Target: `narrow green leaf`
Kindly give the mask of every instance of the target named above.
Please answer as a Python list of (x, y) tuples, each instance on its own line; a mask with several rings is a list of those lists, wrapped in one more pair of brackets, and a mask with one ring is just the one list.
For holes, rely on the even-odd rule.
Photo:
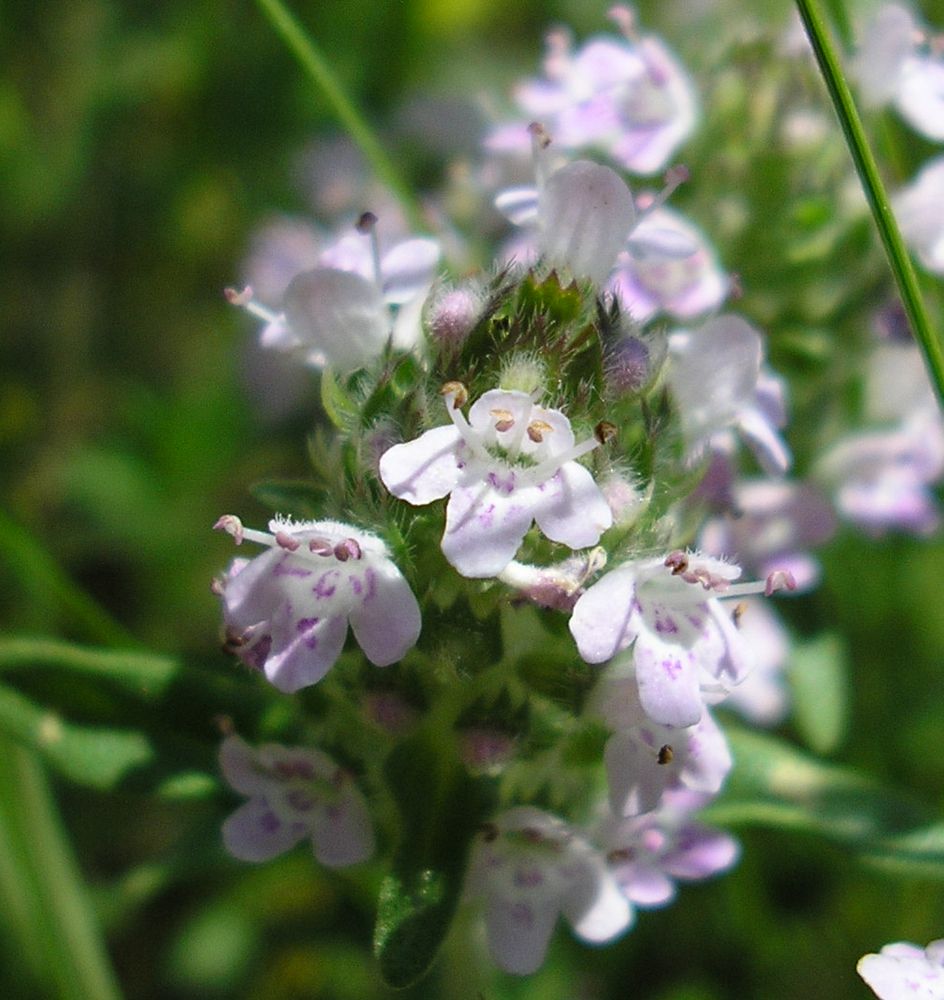
[(49, 992), (44, 994), (62, 1000), (119, 1000), (121, 995), (74, 857), (42, 769), (33, 754), (11, 742), (0, 740), (0, 830), (4, 835), (4, 858), (0, 865), (0, 888), (7, 913), (11, 913), (27, 962), (31, 959), (38, 981), (47, 983)]
[(340, 430), (348, 433), (358, 426), (360, 419), (360, 408), (351, 396), (341, 385), (336, 375), (330, 367), (326, 367), (321, 374), (321, 402), (326, 414), (334, 425)]
[(486, 816), (485, 786), (472, 780), (459, 762), (452, 739), (442, 739), (428, 726), (395, 748), (385, 766), (385, 775), (402, 814), (401, 840), (391, 873), (384, 880), (380, 894), (374, 944), (383, 977), (389, 985), (402, 989), (421, 978), (427, 971), (449, 929), (461, 891), (467, 852), (472, 835)]
[(140, 731), (100, 726), (82, 726), (65, 720), (58, 714), (40, 706), (14, 689), (0, 685), (0, 733), (38, 752), (47, 763), (65, 778), (83, 786), (101, 790), (123, 789), (154, 792), (169, 797), (181, 796), (198, 797), (211, 793), (217, 783), (211, 778), (212, 756), (209, 750), (180, 740), (161, 740)]
[(727, 824), (759, 825), (818, 834), (863, 854), (875, 853), (876, 846), (889, 838), (907, 835), (928, 822), (927, 811), (906, 796), (852, 770), (824, 763), (767, 734), (755, 733), (729, 726), (726, 731), (736, 763), (720, 798), (705, 810), (706, 820)]
[(944, 406), (944, 346), (933, 328), (923, 301), (917, 278), (894, 215), (872, 151), (849, 88), (844, 77), (839, 56), (832, 42), (826, 21), (816, 0), (795, 0), (810, 41), (820, 70), (841, 126), (887, 256), (910, 324), (924, 356), (930, 379), (940, 402)]
[(844, 645), (837, 635), (823, 635), (814, 640), (797, 645), (793, 650), (787, 675), (792, 692), (793, 720), (800, 735), (808, 747), (817, 754), (826, 755), (835, 751), (841, 744), (845, 734), (848, 716), (848, 670)]
[(417, 229), (422, 226), (421, 216), (415, 197), (361, 113), (346, 93), (324, 56), (294, 16), (280, 0), (257, 0), (259, 6), (307, 74), (320, 90), (351, 138), (355, 142), (378, 177), (397, 198), (412, 226)]
[(51, 601), (67, 620), (80, 627), (89, 639), (113, 646), (139, 648), (141, 644), (87, 594), (72, 581), (50, 554), (31, 533), (0, 511), (0, 558), (19, 583), (32, 592), (41, 593), (45, 601)]

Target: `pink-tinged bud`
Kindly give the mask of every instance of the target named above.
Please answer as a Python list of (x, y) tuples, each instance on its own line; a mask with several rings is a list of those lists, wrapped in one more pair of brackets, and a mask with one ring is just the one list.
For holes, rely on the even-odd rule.
[(470, 727), (459, 732), (459, 753), (463, 761), (472, 771), (489, 772), (497, 770), (509, 760), (514, 750), (515, 741), (513, 737), (506, 733), (486, 728)]
[(770, 597), (772, 594), (782, 590), (793, 591), (796, 589), (797, 585), (792, 572), (785, 570), (775, 570), (766, 577), (765, 596)]
[(632, 394), (641, 391), (649, 381), (651, 370), (650, 350), (647, 344), (639, 338), (630, 335), (621, 338), (608, 350), (605, 361), (605, 377), (610, 391), (617, 395)]
[(443, 347), (457, 347), (462, 344), (474, 328), (481, 312), (482, 304), (479, 295), (467, 288), (457, 288), (444, 291), (437, 296), (430, 306), (427, 315), (427, 323), (430, 336)]
[(243, 526), (241, 521), (236, 515), (222, 515), (213, 526), (213, 530), (224, 531), (233, 537), (236, 545), (242, 544), (243, 538)]

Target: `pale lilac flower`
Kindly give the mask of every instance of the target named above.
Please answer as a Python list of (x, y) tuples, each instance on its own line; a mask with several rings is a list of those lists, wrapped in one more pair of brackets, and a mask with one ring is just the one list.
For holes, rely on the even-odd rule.
[(610, 816), (603, 820), (594, 838), (606, 852), (610, 870), (629, 901), (640, 908), (665, 906), (675, 898), (677, 881), (696, 881), (711, 877), (731, 868), (739, 858), (739, 845), (733, 837), (696, 821), (692, 814), (708, 800), (706, 796), (682, 790), (668, 793), (661, 808), (646, 815), (625, 819)]
[(907, 942), (898, 942), (885, 945), (879, 954), (869, 954), (862, 957), (857, 964), (857, 972), (880, 1000), (944, 1000), (944, 939), (931, 942), (925, 949)]
[(925, 164), (912, 181), (892, 197), (892, 207), (905, 241), (927, 270), (935, 274), (944, 275), (944, 184), (944, 156), (938, 156)]
[(589, 663), (602, 663), (631, 646), (640, 702), (647, 716), (659, 725), (681, 728), (695, 725), (702, 718), (704, 698), (716, 701), (747, 675), (753, 662), (751, 652), (718, 596), (739, 597), (764, 591), (770, 594), (778, 582), (771, 578), (766, 584), (731, 584), (740, 574), (739, 567), (704, 556), (676, 551), (664, 557), (628, 562), (608, 572), (577, 600), (569, 627), (582, 658)]
[(751, 650), (754, 662), (752, 670), (742, 683), (733, 688), (724, 703), (725, 707), (734, 710), (755, 725), (764, 727), (775, 726), (785, 718), (790, 706), (790, 696), (785, 674), (790, 654), (790, 640), (786, 628), (768, 602), (759, 598), (748, 597), (737, 605), (736, 625), (745, 642)]
[(382, 256), (375, 230), (376, 218), (367, 212), (358, 223), (359, 232), (345, 235), (320, 251), (316, 266), (294, 272), (284, 291), (282, 312), (275, 311), (257, 301), (251, 285), (241, 292), (227, 291), (230, 301), (247, 309), (265, 323), (260, 339), (263, 346), (291, 354), (318, 368), (327, 364), (345, 373), (366, 365), (379, 356), (388, 342), (405, 349), (413, 348), (419, 335), (419, 315), (423, 300), (431, 285), (440, 256), (440, 245), (432, 239), (410, 239), (396, 243)]
[(723, 441), (735, 429), (749, 446), (764, 470), (772, 475), (782, 474), (790, 466), (791, 456), (777, 430), (786, 422), (784, 388), (781, 380), (763, 368), (763, 346), (760, 333), (739, 316), (727, 314), (709, 320), (698, 330), (674, 332), (669, 339), (668, 381), (672, 395), (678, 409), (690, 459), (698, 457), (711, 445)]
[(944, 472), (944, 431), (937, 416), (920, 415), (896, 428), (863, 432), (843, 438), (818, 460), (814, 473), (820, 481), (833, 488), (834, 501), (840, 515), (877, 537), (890, 529), (898, 529), (920, 535), (929, 535), (937, 529), (941, 519), (931, 486)]
[(711, 312), (721, 305), (729, 291), (731, 281), (719, 266), (715, 253), (699, 230), (679, 213), (663, 205), (644, 212), (635, 227), (628, 248), (619, 255), (616, 269), (607, 286), (636, 322), (644, 323), (660, 312), (681, 319), (688, 319)]
[(236, 559), (216, 588), (222, 600), (228, 647), (250, 666), (264, 672), (268, 680), (281, 691), (292, 692), (321, 680), (340, 655), (350, 626), (367, 659), (379, 667), (399, 661), (416, 642), (421, 628), (420, 610), (409, 585), (394, 564), (384, 543), (374, 535), (338, 522), (294, 522), (280, 518), (269, 522), (270, 534), (244, 528), (237, 518), (230, 515), (221, 518), (215, 527), (229, 532), (239, 545), (244, 539), (267, 546), (267, 550), (251, 560)]
[(867, 26), (853, 69), (865, 103), (875, 108), (891, 102), (904, 119), (919, 132), (933, 141), (944, 141), (944, 61), (939, 44), (924, 32), (907, 9), (896, 4), (888, 4), (881, 8)]
[(797, 590), (806, 590), (816, 585), (820, 575), (819, 562), (806, 550), (825, 543), (834, 535), (836, 520), (831, 503), (816, 485), (780, 480), (751, 479), (732, 483), (729, 490), (728, 508), (723, 514), (709, 519), (702, 528), (698, 541), (701, 550), (718, 557), (730, 557), (755, 577), (764, 578), (776, 569), (788, 569), (793, 575)]
[(546, 148), (549, 138), (540, 126), (533, 124), (530, 129), (537, 185), (533, 187), (516, 187), (502, 192), (495, 200), (496, 207), (515, 225), (529, 227), (536, 231), (536, 245), (530, 234), (513, 246), (509, 254), (523, 264), (539, 258), (548, 266), (578, 279), (588, 279), (600, 287), (608, 278), (637, 218), (630, 190), (617, 173), (608, 167), (580, 159), (548, 172)]
[(594, 545), (612, 522), (610, 510), (590, 471), (575, 460), (599, 446), (603, 433), (576, 444), (569, 420), (561, 411), (537, 406), (529, 394), (518, 391), (492, 390), (482, 395), (470, 408), (467, 420), (460, 407), (467, 393), (458, 383), (448, 383), (443, 390), (451, 423), (425, 432), (417, 439), (392, 447), (380, 459), (379, 476), (391, 494), (414, 505), (423, 505), (449, 495), (442, 546), (443, 554), (462, 575), (469, 577), (493, 577), (502, 572), (514, 556), (534, 520), (547, 537), (576, 549)]
[(659, 806), (667, 789), (683, 788), (711, 794), (719, 791), (732, 764), (731, 754), (724, 736), (708, 710), (704, 710), (698, 723), (685, 729), (656, 724), (647, 716), (640, 702), (637, 683), (631, 663), (616, 661), (594, 687), (590, 710), (601, 716), (613, 733), (605, 746), (604, 759), (608, 782), (610, 806), (615, 815), (626, 817), (651, 812)]
[[(516, 103), (526, 118), (544, 120), (561, 148), (572, 150), (594, 147), (604, 150), (631, 173), (647, 175), (663, 170), (678, 147), (689, 137), (697, 121), (697, 98), (690, 78), (661, 41), (651, 35), (637, 36), (628, 8), (617, 7), (611, 14), (627, 36), (621, 40), (604, 37), (590, 40), (575, 51), (567, 33), (555, 30), (547, 38), (548, 50), (544, 65), (545, 78), (522, 83), (515, 91)], [(498, 127), (486, 141), (487, 148), (499, 152), (522, 151), (521, 124)]]
[(238, 736), (230, 735), (224, 741), (220, 750), (220, 763), (224, 778), (234, 789), (250, 799), (225, 821), (222, 832), (226, 850), (240, 860), (259, 862), (270, 859), (293, 847), (304, 838), (310, 838), (316, 858), (323, 864), (333, 868), (356, 864), (370, 857), (374, 849), (373, 831), (366, 802), (350, 776), (323, 753), (314, 749), (288, 747), (266, 743), (255, 750)]
[(473, 843), (466, 883), (466, 897), (482, 901), (488, 948), (495, 963), (505, 971), (523, 976), (534, 972), (542, 965), (557, 918), (562, 913), (582, 940), (595, 944), (609, 941), (625, 931), (632, 922), (632, 910), (610, 874), (602, 856), (562, 820), (533, 807), (519, 806), (503, 813), (485, 826)]

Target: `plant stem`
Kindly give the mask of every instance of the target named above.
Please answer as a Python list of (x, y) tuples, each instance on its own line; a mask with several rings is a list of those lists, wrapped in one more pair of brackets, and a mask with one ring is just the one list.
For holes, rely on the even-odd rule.
[(362, 152), (377, 176), (396, 196), (413, 228), (423, 228), (422, 217), (415, 197), (365, 119), (345, 92), (343, 87), (320, 51), (299, 22), (280, 0), (257, 0), (258, 4), (283, 40), (296, 57), (308, 75), (320, 89), (341, 123)]
[(944, 407), (944, 353), (940, 340), (933, 329), (922, 298), (916, 274), (892, 211), (888, 197), (850, 91), (843, 74), (839, 58), (817, 0), (795, 0), (851, 154), (894, 275), (903, 304), (916, 339), (923, 353), (930, 378), (940, 403)]

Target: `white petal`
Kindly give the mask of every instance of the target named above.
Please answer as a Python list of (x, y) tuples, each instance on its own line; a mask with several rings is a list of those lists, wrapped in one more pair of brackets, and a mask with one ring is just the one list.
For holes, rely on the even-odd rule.
[(270, 809), (262, 796), (252, 799), (234, 812), (223, 824), (222, 831), (224, 846), (229, 853), (240, 860), (258, 862), (269, 860), (294, 846), (308, 833), (307, 827), (283, 820)]
[(515, 225), (521, 226), (530, 224), (536, 221), (538, 217), (538, 190), (532, 186), (523, 186), (506, 189), (495, 198), (495, 207), (511, 222)]
[(640, 701), (650, 718), (662, 725), (684, 728), (699, 722), (703, 707), (699, 686), (698, 665), (692, 651), (676, 644), (663, 642), (652, 632), (647, 629), (640, 633), (634, 648), (634, 658), (639, 686)]
[[(292, 619), (292, 628), (279, 628), (277, 636), (273, 629), (273, 644), (264, 666), (266, 677), (280, 691), (291, 693), (320, 681), (340, 655), (346, 637), (348, 623), (345, 615), (336, 615), (322, 619), (310, 618)], [(290, 604), (286, 611), (292, 613)]]
[[(365, 569), (363, 580), (357, 583), (364, 588), (359, 603), (355, 605), (350, 614), (350, 622), (357, 640), (368, 659), (377, 666), (386, 666), (400, 660), (416, 642), (421, 629), (421, 613), (415, 597), (408, 583), (393, 563), (383, 560)], [(352, 583), (358, 578), (352, 576)]]
[(937, 142), (944, 141), (944, 63), (941, 59), (915, 58), (906, 62), (895, 103), (904, 118), (918, 131), (931, 140)]
[(379, 356), (389, 337), (389, 320), (380, 292), (374, 284), (357, 274), (326, 268), (317, 268), (296, 276), (289, 285), (285, 297), (285, 312), (291, 329), (304, 343), (308, 349), (322, 351), (331, 365), (344, 373), (366, 365)]
[(233, 789), (246, 795), (253, 795), (263, 793), (271, 787), (273, 778), (261, 768), (256, 751), (239, 736), (231, 735), (226, 737), (221, 745), (219, 753), (219, 762), (224, 779)]
[(588, 161), (576, 161), (558, 170), (548, 179), (540, 197), (541, 253), (549, 266), (562, 269), (578, 278), (586, 278), (600, 286), (606, 281), (627, 238), (635, 217), (633, 199), (627, 186), (614, 170)]
[(737, 422), (738, 429), (765, 472), (772, 476), (782, 476), (789, 468), (792, 461), (792, 456), (787, 446), (767, 417), (754, 407), (741, 410)]
[(487, 938), (490, 953), (497, 965), (507, 972), (519, 975), (527, 975), (536, 971), (544, 961), (550, 937), (557, 919), (558, 907), (556, 903), (540, 905), (491, 896), (486, 901), (485, 915)]
[(379, 464), (379, 475), (386, 488), (395, 496), (414, 505), (423, 505), (446, 496), (455, 486), (460, 476), (458, 449), (463, 439), (454, 425), (450, 424), (428, 430), (415, 440), (393, 446), (382, 455)]
[(543, 533), (550, 539), (578, 549), (595, 545), (603, 532), (612, 525), (612, 513), (602, 492), (588, 469), (572, 461), (564, 464), (552, 478), (537, 488), (541, 498), (535, 510), (535, 518)]
[(589, 943), (603, 943), (611, 940), (628, 929), (633, 919), (633, 913), (628, 901), (602, 863), (595, 859), (587, 864), (587, 872), (576, 884), (563, 901), (563, 911), (578, 937)]
[(437, 241), (425, 238), (416, 238), (399, 243), (384, 255), (381, 261), (381, 272), (383, 284), (383, 297), (388, 304), (400, 305), (415, 297), (432, 283), (441, 255), (441, 248)]
[(604, 662), (629, 645), (636, 637), (638, 629), (633, 610), (635, 591), (635, 579), (631, 572), (618, 570), (606, 574), (580, 597), (575, 606), (569, 625), (581, 656), (588, 663)]
[(446, 526), (442, 541), (442, 550), (448, 561), (464, 576), (472, 578), (496, 577), (514, 557), (533, 519), (532, 508), (526, 503), (533, 490), (513, 490), (509, 493), (492, 488), (487, 482), (454, 488), (447, 506)]
[(657, 753), (641, 745), (634, 732), (619, 732), (610, 738), (605, 746), (604, 759), (609, 790), (610, 805), (615, 814), (622, 817), (641, 815), (657, 808), (666, 786), (677, 780), (677, 766), (659, 764)]
[(320, 817), (313, 826), (312, 839), (315, 856), (326, 867), (337, 868), (359, 863), (367, 859), (373, 854), (375, 845), (371, 819), (366, 803), (359, 791), (350, 786), (337, 803), (329, 808), (329, 815)]

